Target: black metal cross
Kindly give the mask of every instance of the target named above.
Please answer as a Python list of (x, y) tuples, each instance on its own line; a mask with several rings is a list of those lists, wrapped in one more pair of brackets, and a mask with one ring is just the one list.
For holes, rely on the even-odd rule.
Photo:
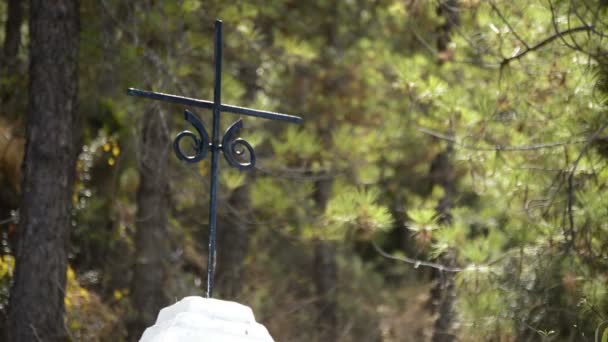
[[(219, 153), (223, 152), (227, 162), (232, 166), (243, 170), (253, 168), (255, 164), (255, 156), (253, 148), (247, 141), (235, 137), (237, 132), (243, 127), (242, 119), (238, 120), (227, 129), (220, 142), (220, 112), (228, 112), (295, 123), (300, 123), (302, 119), (296, 116), (229, 105), (221, 103), (221, 70), (222, 48), (222, 20), (216, 20), (215, 24), (214, 63), (215, 67), (214, 98), (213, 102), (180, 96), (129, 88), (128, 95), (144, 97), (156, 100), (198, 107), (213, 110), (213, 125), (211, 141), (202, 123), (197, 117), (185, 109), (185, 119), (195, 127), (198, 135), (190, 131), (183, 131), (176, 136), (173, 145), (175, 153), (180, 160), (190, 163), (198, 162), (206, 156), (207, 150), (211, 149), (211, 170), (210, 193), (209, 222), (209, 252), (207, 278), (207, 297), (212, 298), (215, 261), (215, 254), (217, 207), (217, 193), (219, 162)], [(195, 142), (194, 155), (187, 155), (181, 150), (180, 141), (187, 137)], [(245, 148), (249, 155), (249, 161), (244, 163), (237, 158), (244, 153)]]

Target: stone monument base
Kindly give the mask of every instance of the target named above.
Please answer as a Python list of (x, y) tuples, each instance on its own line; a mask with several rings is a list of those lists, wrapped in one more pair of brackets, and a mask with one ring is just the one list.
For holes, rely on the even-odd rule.
[(146, 329), (139, 342), (273, 342), (272, 338), (264, 326), (256, 322), (251, 308), (235, 302), (192, 296), (186, 297), (176, 303), (161, 310), (154, 325)]

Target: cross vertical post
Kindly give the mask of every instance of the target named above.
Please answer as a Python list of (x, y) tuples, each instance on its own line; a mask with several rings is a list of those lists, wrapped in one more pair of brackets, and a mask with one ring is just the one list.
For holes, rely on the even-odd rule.
[[(202, 122), (194, 114), (186, 109), (184, 113), (185, 120), (189, 122), (194, 126), (196, 133), (187, 130), (179, 133), (175, 138), (173, 144), (174, 151), (178, 158), (187, 163), (195, 163), (205, 158), (207, 151), (211, 149), (211, 169), (209, 215), (209, 247), (206, 297), (211, 298), (213, 294), (216, 246), (217, 200), (219, 165), (219, 154), (223, 153), (226, 160), (230, 166), (243, 170), (253, 169), (256, 161), (253, 147), (245, 140), (236, 136), (237, 132), (243, 127), (242, 118), (230, 125), (220, 140), (220, 112), (228, 112), (238, 114), (294, 123), (300, 123), (303, 119), (297, 116), (230, 105), (221, 103), (222, 22), (218, 19), (215, 23), (214, 50), (214, 97), (213, 102), (180, 96), (131, 88), (127, 91), (128, 95), (142, 97), (160, 101), (192, 106), (212, 110), (212, 134), (210, 138)], [(190, 155), (182, 151), (180, 141), (187, 138), (194, 142), (194, 155)], [(245, 149), (249, 157), (248, 161), (242, 161)]]
[(216, 223), (217, 219), (217, 189), (219, 166), (219, 154), (220, 150), (219, 135), (220, 116), (221, 94), (221, 69), (222, 47), (222, 22), (218, 19), (215, 23), (214, 56), (215, 75), (214, 88), (213, 121), (212, 138), (211, 165), (210, 203), (209, 210), (209, 250), (208, 261), (207, 290), (206, 297), (212, 298), (215, 264)]

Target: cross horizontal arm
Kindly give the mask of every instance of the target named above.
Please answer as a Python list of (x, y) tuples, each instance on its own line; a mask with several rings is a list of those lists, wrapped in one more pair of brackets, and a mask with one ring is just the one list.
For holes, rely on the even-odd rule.
[[(130, 88), (127, 91), (128, 95), (148, 98), (161, 101), (188, 105), (201, 108), (209, 109), (213, 109), (213, 102), (180, 96), (142, 90)], [(220, 107), (220, 111), (259, 117), (267, 119), (298, 123), (302, 121), (301, 117), (285, 114), (267, 111), (258, 110), (231, 105), (221, 104)]]

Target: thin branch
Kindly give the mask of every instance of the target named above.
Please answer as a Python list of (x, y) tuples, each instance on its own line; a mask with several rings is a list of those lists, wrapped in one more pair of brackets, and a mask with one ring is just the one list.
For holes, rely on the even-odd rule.
[[(551, 12), (552, 20), (552, 24), (556, 33), (560, 32), (558, 23), (556, 11), (553, 4), (551, 0), (548, 0), (549, 7)], [(576, 51), (576, 47), (573, 46), (573, 45), (566, 41), (565, 37), (564, 37), (560, 34), (558, 34), (558, 36), (563, 43), (565, 45), (571, 49)]]
[(9, 218), (2, 220), (0, 220), (0, 225), (11, 223), (17, 223), (17, 221), (16, 217), (9, 217)]
[(11, 223), (15, 223), (15, 224), (19, 223), (19, 210), (12, 210), (10, 214), (10, 217), (2, 220), (0, 220), (0, 225), (8, 224)]
[(423, 127), (418, 126), (417, 130), (425, 134), (454, 143), (457, 147), (469, 150), (480, 151), (505, 151), (509, 152), (541, 150), (542, 149), (554, 148), (562, 146), (582, 143), (587, 142), (587, 139), (578, 139), (546, 143), (538, 144), (515, 146), (501, 145), (497, 145), (486, 147), (479, 147), (470, 145), (466, 145), (459, 141), (454, 137)]
[(372, 240), (371, 243), (375, 250), (382, 256), (388, 259), (399, 261), (414, 265), (414, 268), (418, 268), (419, 266), (423, 266), (433, 268), (438, 270), (447, 272), (456, 273), (473, 268), (467, 268), (455, 267), (447, 266), (442, 264), (426, 261), (411, 258), (404, 256), (395, 256), (388, 253), (382, 249), (376, 242)]
[(492, 8), (497, 14), (513, 34), (516, 38), (519, 41), (527, 48), (525, 49), (530, 49), (529, 45), (520, 37), (511, 25), (509, 21), (505, 18), (494, 2), (495, 1), (489, 0), (489, 3)]
[(567, 214), (568, 214), (571, 244), (574, 242), (575, 233), (574, 230), (574, 218), (572, 210), (574, 199), (574, 175), (582, 158), (590, 146), (600, 135), (608, 126), (608, 120), (597, 130), (594, 133), (591, 137), (589, 137), (585, 144), (582, 148), (578, 156), (574, 162), (572, 167), (568, 176), (568, 191)]
[(521, 52), (513, 56), (508, 58), (504, 58), (501, 62), (501, 67), (507, 66), (511, 61), (520, 59), (529, 53), (538, 50), (548, 44), (561, 37), (565, 35), (570, 35), (579, 32), (585, 32), (592, 31), (593, 27), (588, 25), (571, 28), (563, 31), (559, 31), (552, 35), (544, 39), (532, 46), (525, 49)]
[(519, 251), (519, 249), (512, 249), (505, 252), (487, 263), (479, 265), (471, 264), (465, 267), (454, 267), (432, 262), (410, 258), (405, 256), (395, 256), (385, 251), (373, 240), (371, 242), (375, 250), (382, 256), (388, 259), (403, 262), (414, 265), (415, 268), (422, 266), (433, 268), (442, 271), (456, 273), (466, 271), (475, 271), (485, 269), (490, 269), (491, 266), (496, 264), (503, 259), (513, 253)]

